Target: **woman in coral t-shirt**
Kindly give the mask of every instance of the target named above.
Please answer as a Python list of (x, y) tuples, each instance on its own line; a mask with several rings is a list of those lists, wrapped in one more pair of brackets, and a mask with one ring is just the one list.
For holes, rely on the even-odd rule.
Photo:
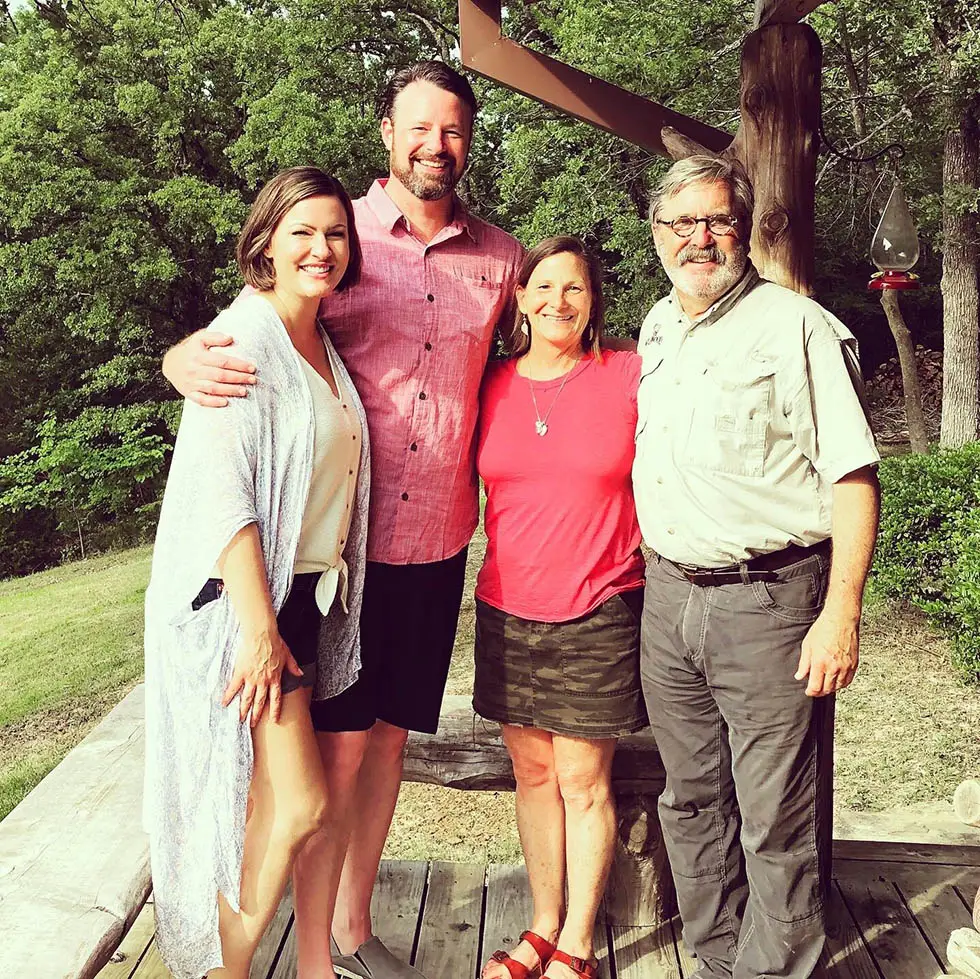
[(633, 352), (601, 350), (603, 303), (599, 263), (576, 238), (561, 237), (544, 240), (528, 254), (518, 276), (516, 323), (507, 344), (509, 359), (490, 365), (482, 387), (477, 467), (486, 487), (487, 553), (477, 581), (475, 711), (500, 723), (517, 780), (517, 819), (533, 896), (533, 918), (519, 945), (510, 952), (496, 952), (483, 970), (483, 979), (525, 979), (528, 975), (559, 979), (594, 975), (592, 934), (613, 850), (616, 823), (610, 770), (617, 738), (646, 726), (638, 663), (644, 572), (631, 483), (640, 358)]

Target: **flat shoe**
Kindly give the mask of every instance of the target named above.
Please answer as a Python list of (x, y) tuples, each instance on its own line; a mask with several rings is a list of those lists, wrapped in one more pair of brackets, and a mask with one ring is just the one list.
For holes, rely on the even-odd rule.
[(373, 936), (358, 947), (351, 955), (334, 955), (333, 962), (335, 970), (343, 979), (425, 979), (423, 974), (406, 963), (399, 960), (383, 943), (377, 936)]
[(556, 949), (548, 964), (550, 967), (551, 962), (558, 962), (567, 966), (576, 975), (582, 977), (582, 979), (596, 979), (597, 973), (597, 963), (578, 957), (572, 956), (560, 950)]
[(491, 956), (489, 961), (502, 965), (506, 968), (512, 979), (539, 979), (544, 970), (545, 965), (555, 952), (555, 945), (533, 932), (526, 930), (519, 937), (519, 943), (526, 940), (539, 956), (539, 965), (530, 968), (512, 957), (505, 950), (496, 950)]

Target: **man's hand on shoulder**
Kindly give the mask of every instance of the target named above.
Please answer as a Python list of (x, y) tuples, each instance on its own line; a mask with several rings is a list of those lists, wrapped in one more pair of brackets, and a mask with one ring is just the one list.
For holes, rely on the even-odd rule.
[(249, 386), (256, 383), (256, 364), (229, 354), (225, 349), (234, 343), (234, 339), (226, 334), (204, 330), (199, 330), (169, 350), (164, 357), (162, 369), (164, 376), (181, 395), (205, 407), (226, 407), (229, 398), (247, 396)]
[(860, 616), (825, 606), (809, 630), (802, 643), (800, 659), (795, 679), (807, 681), (806, 696), (821, 697), (846, 688), (853, 679), (859, 665), (859, 626)]

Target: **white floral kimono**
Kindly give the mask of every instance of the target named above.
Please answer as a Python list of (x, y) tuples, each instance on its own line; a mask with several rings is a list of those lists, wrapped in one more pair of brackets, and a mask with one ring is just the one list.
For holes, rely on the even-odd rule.
[[(258, 523), (274, 609), (278, 612), (287, 599), (312, 470), (313, 403), (297, 354), (279, 317), (265, 298), (252, 294), (243, 296), (216, 318), (212, 327), (235, 337), (235, 353), (256, 362), (258, 382), (246, 397), (217, 410), (185, 402), (160, 517), (145, 605), (146, 749), (144, 824), (149, 835), (158, 945), (164, 960), (177, 979), (197, 979), (222, 964), (218, 927), (218, 891), (238, 911), (246, 804), (253, 759), (249, 725), (240, 723), (237, 698), (227, 709), (219, 703), (234, 667), (239, 626), (227, 593), (193, 612), (191, 606), (230, 539), (250, 522)], [(366, 417), (345, 367), (325, 336), (338, 385), (349, 390), (363, 430), (356, 504), (343, 556), (349, 569), (348, 615), (337, 602), (321, 623), (314, 697), (321, 699), (338, 695), (354, 681), (360, 668), (360, 613), (364, 572), (370, 474)]]

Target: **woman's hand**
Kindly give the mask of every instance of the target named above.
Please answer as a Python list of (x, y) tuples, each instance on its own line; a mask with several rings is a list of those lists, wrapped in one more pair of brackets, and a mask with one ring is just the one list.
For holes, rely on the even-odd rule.
[(255, 364), (231, 355), (223, 349), (234, 343), (233, 337), (215, 331), (199, 330), (171, 349), (165, 355), (162, 368), (164, 375), (180, 394), (202, 406), (219, 407), (227, 405), (230, 397), (245, 397), (249, 386), (255, 383)]
[(256, 726), (268, 701), (272, 723), (278, 723), (281, 709), (281, 677), (283, 669), (298, 677), (304, 674), (274, 625), (255, 634), (243, 636), (231, 679), (226, 689), (221, 705), (227, 707), (237, 694), (241, 694), (239, 707), (240, 721), (244, 722), (251, 710), (251, 727)]

